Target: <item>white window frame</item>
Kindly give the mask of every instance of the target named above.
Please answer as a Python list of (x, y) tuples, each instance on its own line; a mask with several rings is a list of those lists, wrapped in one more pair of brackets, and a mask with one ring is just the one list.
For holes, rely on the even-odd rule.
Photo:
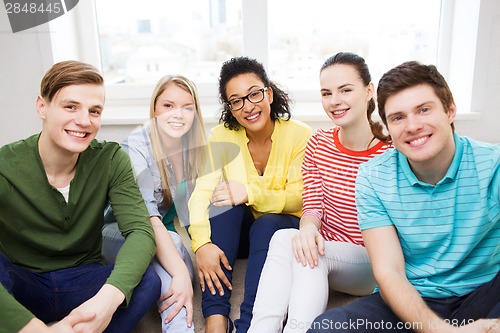
[[(437, 66), (450, 83), (458, 107), (459, 119), (477, 119), (479, 114), (484, 107), (484, 100), (487, 72), (484, 64), (490, 40), (486, 34), (490, 31), (487, 24), (492, 24), (493, 17), (489, 12), (486, 0), (442, 0), (442, 16), (439, 35)], [(75, 59), (88, 62), (101, 69), (98, 34), (94, 0), (82, 1), (71, 11), (57, 19), (50, 22), (50, 42), (45, 34), (40, 37), (41, 48), (50, 48), (51, 59), (45, 59), (47, 69), (54, 62), (66, 59)], [(103, 124), (138, 124), (147, 119), (149, 100), (153, 85), (132, 85), (106, 84), (106, 111), (103, 117)], [(269, 49), (268, 47), (267, 2), (273, 0), (242, 0), (243, 26), (243, 50), (245, 55), (259, 59), (266, 67)], [(322, 109), (317, 90), (293, 91), (293, 98), (295, 102), (294, 117), (304, 121), (316, 121), (327, 118)], [(212, 84), (198, 84), (205, 122), (214, 123), (218, 121), (219, 110), (216, 81)]]

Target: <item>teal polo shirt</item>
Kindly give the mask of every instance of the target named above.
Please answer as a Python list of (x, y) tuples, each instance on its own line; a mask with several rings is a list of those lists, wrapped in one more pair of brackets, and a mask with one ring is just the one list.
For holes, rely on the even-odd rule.
[(387, 226), (395, 226), (401, 244), (406, 266), (406, 273), (409, 280), (423, 297), (440, 298), (465, 295), (494, 278), (500, 269), (500, 206), (499, 202), (500, 182), (500, 144), (495, 145), (479, 142), (454, 134), (456, 148), (453, 160), (445, 176), (435, 186), (419, 181), (410, 168), (407, 158), (395, 149), (389, 150), (360, 166), (356, 184), (356, 200), (359, 222), (361, 230)]

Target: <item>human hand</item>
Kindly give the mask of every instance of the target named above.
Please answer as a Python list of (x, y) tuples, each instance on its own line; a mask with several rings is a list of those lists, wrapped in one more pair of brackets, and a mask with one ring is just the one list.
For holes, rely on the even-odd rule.
[(216, 186), (212, 195), (212, 203), (216, 206), (234, 206), (249, 202), (248, 201), (248, 194), (245, 185), (233, 180), (228, 180), (222, 182)]
[(183, 307), (186, 307), (187, 319), (187, 326), (192, 327), (193, 311), (193, 290), (190, 277), (186, 269), (186, 274), (177, 275), (172, 277), (172, 281), (169, 290), (164, 294), (160, 298), (159, 312), (162, 312), (172, 306), (174, 306), (164, 321), (168, 323), (180, 312)]
[(313, 269), (318, 263), (318, 254), (324, 256), (324, 240), (317, 228), (313, 223), (304, 223), (300, 225), (299, 234), (294, 235), (292, 239), (292, 246), (295, 258), (299, 262), (304, 266), (308, 264)]
[(76, 324), (89, 321), (95, 318), (95, 313), (78, 312), (72, 311), (71, 313), (58, 322), (54, 324), (49, 327), (43, 322), (37, 318), (34, 318), (26, 325), (18, 332), (20, 333), (73, 333), (77, 332), (73, 328)]
[(205, 282), (212, 295), (216, 295), (216, 289), (218, 290), (220, 295), (223, 296), (224, 292), (221, 282), (225, 284), (230, 291), (233, 287), (225, 275), (221, 267), (221, 262), (227, 270), (232, 270), (228, 260), (224, 253), (217, 245), (211, 243), (207, 243), (198, 248), (195, 254), (198, 274), (200, 282), (200, 286), (203, 293), (205, 290)]
[(73, 310), (72, 313), (94, 313), (95, 317), (91, 320), (79, 323), (74, 326), (75, 333), (76, 332), (86, 333), (93, 332), (99, 333), (104, 331), (109, 324), (113, 315), (118, 307), (123, 301), (125, 299), (125, 295), (117, 288), (109, 284), (104, 284), (97, 294)]

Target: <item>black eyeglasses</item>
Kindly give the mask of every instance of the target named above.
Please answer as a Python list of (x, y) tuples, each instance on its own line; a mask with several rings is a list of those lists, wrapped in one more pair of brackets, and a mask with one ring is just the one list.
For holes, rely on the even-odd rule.
[(264, 87), (257, 90), (251, 91), (248, 95), (232, 99), (227, 102), (226, 103), (231, 111), (237, 111), (243, 108), (245, 101), (246, 100), (247, 100), (253, 104), (261, 102), (264, 98), (264, 92), (267, 91), (268, 87)]

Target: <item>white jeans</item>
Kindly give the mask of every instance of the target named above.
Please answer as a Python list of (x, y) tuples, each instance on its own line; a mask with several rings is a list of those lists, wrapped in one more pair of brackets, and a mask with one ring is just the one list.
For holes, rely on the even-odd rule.
[(325, 255), (319, 257), (318, 265), (312, 269), (308, 266), (305, 267), (295, 259), (292, 248), (292, 237), (300, 232), (295, 229), (284, 229), (275, 233), (271, 240), (268, 255), (260, 279), (253, 311), (253, 317), (248, 333), (273, 332), (281, 332), (284, 319), (288, 311), (288, 319), (283, 332), (306, 332), (313, 320), (325, 311), (329, 295), (329, 288), (338, 291), (358, 296), (370, 294), (376, 286), (367, 252), (363, 246), (343, 242), (325, 241)]

